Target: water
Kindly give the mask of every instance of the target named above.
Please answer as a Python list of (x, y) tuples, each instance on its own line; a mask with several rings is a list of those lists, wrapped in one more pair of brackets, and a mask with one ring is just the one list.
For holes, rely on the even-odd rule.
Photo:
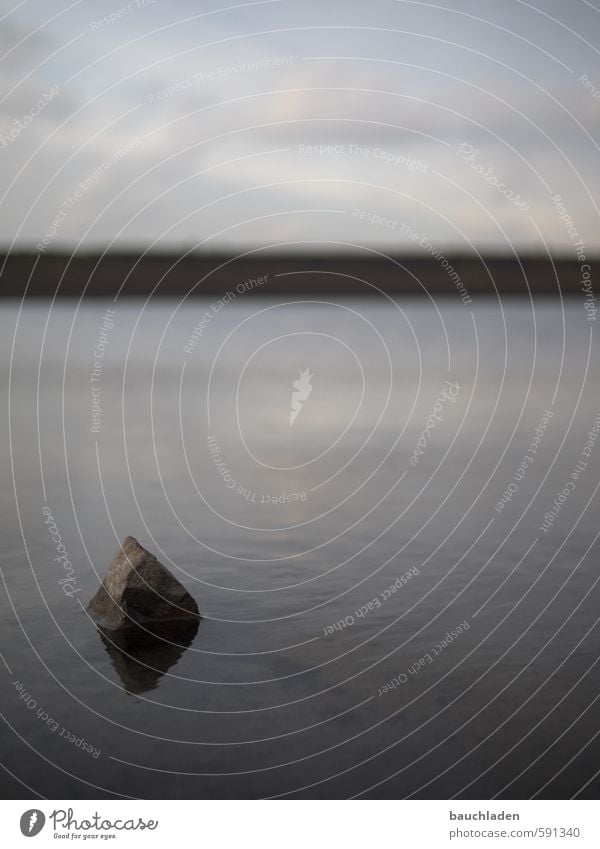
[[(600, 457), (593, 430), (598, 414), (597, 356), (581, 303), (483, 301), (471, 309), (453, 300), (282, 304), (246, 296), (218, 306), (206, 301), (119, 302), (2, 304), (0, 315), (0, 381), (11, 410), (0, 421), (0, 562), (4, 584), (1, 605), (3, 791), (6, 797), (94, 798), (405, 797), (593, 797), (598, 791), (598, 682), (597, 493)], [(127, 656), (102, 639), (84, 609), (125, 535), (132, 534), (174, 571), (196, 598), (204, 617), (190, 644), (166, 645)], [(570, 479), (573, 483), (546, 531), (543, 518)], [(294, 381), (300, 381), (298, 417), (289, 425)]]

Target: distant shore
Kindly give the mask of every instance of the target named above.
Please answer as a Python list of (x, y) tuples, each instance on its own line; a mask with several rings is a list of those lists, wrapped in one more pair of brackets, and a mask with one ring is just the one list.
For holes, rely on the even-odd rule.
[(571, 259), (525, 256), (516, 259), (496, 256), (477, 258), (458, 255), (400, 256), (385, 258), (364, 252), (357, 255), (299, 254), (253, 251), (241, 256), (218, 254), (175, 254), (110, 252), (106, 254), (16, 253), (0, 255), (0, 297), (114, 297), (220, 297), (237, 286), (258, 297), (348, 297), (389, 295), (447, 297), (469, 306), (475, 297), (533, 296), (578, 297), (595, 302), (594, 282), (600, 271), (600, 257), (583, 264)]

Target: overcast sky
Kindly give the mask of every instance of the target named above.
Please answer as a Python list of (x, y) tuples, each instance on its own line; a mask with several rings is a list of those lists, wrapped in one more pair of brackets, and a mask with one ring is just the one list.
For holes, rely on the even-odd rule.
[(28, 0), (2, 3), (0, 29), (2, 92), (0, 111), (0, 230), (3, 246), (46, 250), (107, 247), (236, 249), (293, 243), (339, 243), (395, 251), (423, 251), (422, 239), (443, 251), (553, 250), (573, 257), (578, 240), (588, 253), (600, 250), (600, 130), (600, 4), (579, 0), (448, 0), (434, 4), (399, 0), (276, 0), (225, 5), (224, 0), (132, 0), (130, 4), (114, 0)]

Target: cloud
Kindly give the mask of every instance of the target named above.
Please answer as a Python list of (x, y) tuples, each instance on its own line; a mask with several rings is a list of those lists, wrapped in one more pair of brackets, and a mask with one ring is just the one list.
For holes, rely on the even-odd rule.
[[(232, 248), (287, 241), (338, 240), (396, 250), (411, 247), (390, 228), (378, 228), (352, 216), (355, 206), (414, 228), (445, 249), (539, 250), (538, 227), (553, 250), (571, 252), (572, 242), (550, 198), (560, 193), (589, 251), (600, 248), (595, 199), (599, 193), (597, 132), (600, 104), (589, 85), (600, 85), (600, 54), (590, 40), (599, 12), (577, 1), (563, 22), (564, 5), (553, 0), (536, 9), (525, 3), (454, 2), (451, 7), (413, 2), (252, 3), (241, 8), (201, 7), (191, 2), (96, 3), (71, 7), (35, 0), (5, 16), (0, 39), (1, 66), (8, 94), (0, 105), (0, 132), (5, 142), (53, 84), (59, 93), (0, 150), (3, 159), (0, 216), (5, 246), (35, 247), (67, 203), (68, 209), (51, 241), (51, 248), (96, 247), (115, 241), (119, 246), (205, 245)], [(461, 142), (476, 148), (483, 176), (456, 155)], [(333, 153), (306, 155), (302, 146), (334, 146)], [(89, 175), (100, 169), (103, 174), (69, 204)], [(421, 160), (427, 168), (417, 171), (391, 160)], [(526, 200), (526, 213), (505, 196), (507, 192)], [(505, 195), (485, 175), (491, 168)], [(125, 156), (117, 154), (139, 139)]]

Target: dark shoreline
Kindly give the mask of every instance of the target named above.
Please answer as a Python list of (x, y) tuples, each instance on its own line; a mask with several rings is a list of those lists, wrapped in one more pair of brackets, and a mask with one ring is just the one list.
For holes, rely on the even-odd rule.
[(595, 258), (583, 265), (570, 259), (526, 256), (517, 259), (494, 256), (477, 258), (455, 255), (445, 257), (399, 256), (388, 259), (366, 255), (296, 254), (255, 251), (245, 255), (205, 254), (170, 254), (122, 252), (78, 254), (44, 253), (14, 253), (0, 255), (0, 298), (48, 297), (114, 297), (180, 297), (185, 295), (218, 297), (249, 280), (262, 282), (245, 287), (247, 292), (269, 297), (333, 296), (337, 297), (380, 296), (378, 290), (394, 296), (448, 296), (468, 305), (475, 297), (522, 296), (584, 297), (582, 286), (583, 273), (589, 271), (592, 284), (600, 270), (600, 258)]

